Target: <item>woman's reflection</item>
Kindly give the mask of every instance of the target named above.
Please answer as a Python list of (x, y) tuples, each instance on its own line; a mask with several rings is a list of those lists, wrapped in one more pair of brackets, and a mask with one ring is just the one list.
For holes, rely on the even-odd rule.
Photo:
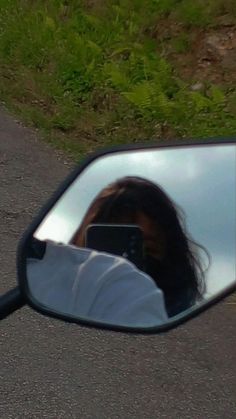
[(83, 220), (80, 227), (72, 239), (72, 243), (79, 247), (85, 247), (85, 233), (88, 226), (95, 223), (124, 224), (137, 224), (143, 232), (145, 249), (145, 272), (153, 278), (156, 284), (164, 293), (166, 308), (169, 317), (175, 316), (200, 301), (205, 291), (204, 273), (200, 260), (199, 249), (203, 249), (207, 253), (205, 249), (190, 238), (186, 230), (183, 218), (182, 211), (158, 185), (148, 180), (138, 177), (124, 177), (111, 184), (100, 192), (92, 203)]

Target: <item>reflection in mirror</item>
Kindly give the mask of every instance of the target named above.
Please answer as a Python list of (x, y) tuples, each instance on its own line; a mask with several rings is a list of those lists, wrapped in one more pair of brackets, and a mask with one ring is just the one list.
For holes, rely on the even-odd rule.
[(140, 150), (116, 153), (99, 158), (88, 166), (59, 200), (35, 233), (28, 256), (27, 265), (28, 284), (33, 297), (45, 307), (68, 316), (122, 326), (137, 327), (151, 327), (167, 323), (169, 318), (186, 313), (188, 309), (203, 303), (234, 283), (236, 279), (236, 233), (236, 145), (210, 145), (170, 149)]

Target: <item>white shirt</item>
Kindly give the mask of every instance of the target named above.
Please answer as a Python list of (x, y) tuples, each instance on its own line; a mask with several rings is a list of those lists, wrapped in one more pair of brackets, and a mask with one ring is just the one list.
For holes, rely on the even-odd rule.
[(102, 253), (92, 250), (47, 242), (46, 249), (43, 259), (27, 258), (27, 275), (29, 287), (32, 295), (38, 302), (48, 308), (65, 315), (117, 325), (135, 327), (150, 327), (159, 325), (167, 322), (168, 318), (166, 311), (162, 292), (148, 275), (137, 269), (135, 265), (123, 258), (106, 253)]

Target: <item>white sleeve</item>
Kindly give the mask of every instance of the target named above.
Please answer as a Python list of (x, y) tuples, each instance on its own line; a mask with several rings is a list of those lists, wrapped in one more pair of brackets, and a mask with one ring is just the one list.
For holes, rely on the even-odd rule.
[(116, 325), (143, 327), (160, 325), (168, 320), (162, 292), (150, 277), (138, 269), (131, 263), (125, 259), (108, 254), (85, 249), (80, 249), (73, 246), (67, 246), (47, 243), (46, 254), (42, 260), (28, 259), (27, 270), (31, 292), (37, 299), (45, 305), (61, 313)]

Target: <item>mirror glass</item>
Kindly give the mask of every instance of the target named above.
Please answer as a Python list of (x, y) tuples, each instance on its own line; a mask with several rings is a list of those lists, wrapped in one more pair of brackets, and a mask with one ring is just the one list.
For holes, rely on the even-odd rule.
[(121, 326), (141, 328), (163, 325), (177, 316), (182, 316), (222, 292), (236, 282), (236, 144), (216, 144), (170, 148), (154, 148), (113, 153), (97, 158), (83, 171), (62, 196), (35, 232), (27, 257), (27, 279), (31, 296), (43, 307), (68, 317)]

